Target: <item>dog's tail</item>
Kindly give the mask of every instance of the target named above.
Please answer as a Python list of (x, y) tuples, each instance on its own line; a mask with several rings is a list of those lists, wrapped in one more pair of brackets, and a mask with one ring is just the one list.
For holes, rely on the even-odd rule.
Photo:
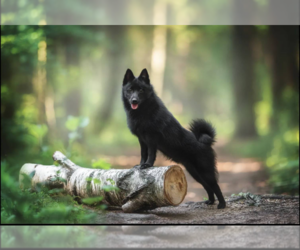
[(198, 120), (193, 120), (190, 125), (190, 129), (197, 139), (200, 142), (210, 146), (215, 142), (215, 138), (216, 134), (215, 130), (212, 125), (212, 124), (208, 122), (203, 119), (196, 119)]

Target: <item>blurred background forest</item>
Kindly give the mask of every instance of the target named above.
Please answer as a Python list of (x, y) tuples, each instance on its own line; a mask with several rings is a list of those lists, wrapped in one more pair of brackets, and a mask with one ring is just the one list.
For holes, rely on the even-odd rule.
[[(35, 194), (17, 192), (18, 171), (25, 162), (52, 164), (52, 153), (58, 149), (79, 165), (86, 167), (112, 168), (129, 168), (139, 163), (139, 143), (127, 128), (125, 113), (121, 101), (121, 85), (126, 69), (130, 68), (137, 76), (144, 67), (148, 69), (152, 84), (168, 108), (185, 128), (193, 118), (205, 118), (213, 123), (217, 132), (217, 143), (215, 147), (218, 153), (221, 188), (226, 196), (242, 191), (298, 194), (299, 180), (299, 26), (101, 26), (1, 25), (1, 205), (1, 223), (48, 223), (50, 214), (52, 223), (81, 223), (91, 218), (83, 212), (82, 207), (73, 206), (74, 201), (68, 199), (69, 210), (60, 211), (61, 197), (56, 197), (57, 205), (47, 193)], [(203, 197), (200, 184), (191, 183), (187, 199), (200, 201)], [(159, 156), (155, 165), (172, 164)], [(31, 209), (39, 211), (38, 215), (31, 215)]]

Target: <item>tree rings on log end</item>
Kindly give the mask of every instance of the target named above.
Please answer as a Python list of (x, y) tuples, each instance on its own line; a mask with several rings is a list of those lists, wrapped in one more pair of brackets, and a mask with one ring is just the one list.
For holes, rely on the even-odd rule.
[(187, 192), (187, 183), (185, 175), (182, 169), (177, 165), (174, 165), (170, 168), (169, 168), (165, 175), (164, 184), (164, 193), (166, 198), (170, 203), (170, 204), (175, 206), (180, 204), (183, 200), (184, 199)]

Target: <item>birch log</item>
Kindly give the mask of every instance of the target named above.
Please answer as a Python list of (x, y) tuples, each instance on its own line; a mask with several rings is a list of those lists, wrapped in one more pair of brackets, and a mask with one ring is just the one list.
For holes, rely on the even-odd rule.
[[(162, 167), (152, 167), (141, 170), (138, 165), (130, 169), (113, 169), (109, 170), (82, 168), (78, 166), (68, 159), (61, 152), (56, 151), (53, 156), (54, 161), (58, 162), (60, 166), (33, 164), (28, 163), (23, 165), (20, 171), (19, 178), (20, 188), (30, 188), (37, 191), (37, 186), (44, 186), (51, 189), (56, 188), (62, 188), (70, 194), (83, 198), (104, 196), (103, 202), (111, 206), (118, 206), (122, 208), (124, 212), (132, 212), (140, 210), (172, 205), (173, 206), (179, 205), (185, 197), (187, 190), (187, 184), (185, 176), (181, 168), (177, 165)], [(104, 187), (108, 185), (116, 187), (120, 190), (114, 189), (110, 191), (105, 191)], [(26, 184), (25, 178), (31, 181)]]

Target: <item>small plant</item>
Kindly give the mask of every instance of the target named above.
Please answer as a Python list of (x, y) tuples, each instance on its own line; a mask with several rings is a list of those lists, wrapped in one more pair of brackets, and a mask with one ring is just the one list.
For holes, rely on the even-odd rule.
[(99, 161), (95, 161), (92, 163), (92, 167), (95, 168), (103, 169), (105, 170), (109, 170), (111, 167), (110, 163), (109, 163), (106, 161), (102, 159), (97, 160)]
[(115, 185), (115, 181), (109, 178), (105, 180), (109, 181), (111, 184), (111, 185)]
[[(97, 215), (87, 211), (70, 196), (66, 194), (62, 195), (63, 189), (58, 189), (48, 190), (42, 187), (37, 187), (37, 192), (32, 192), (29, 188), (22, 190), (20, 189), (17, 180), (13, 179), (6, 169), (10, 168), (6, 162), (1, 162), (1, 224), (58, 224), (88, 223)], [(57, 171), (57, 175), (54, 177), (56, 181), (64, 182), (65, 180), (59, 177), (59, 171)]]

